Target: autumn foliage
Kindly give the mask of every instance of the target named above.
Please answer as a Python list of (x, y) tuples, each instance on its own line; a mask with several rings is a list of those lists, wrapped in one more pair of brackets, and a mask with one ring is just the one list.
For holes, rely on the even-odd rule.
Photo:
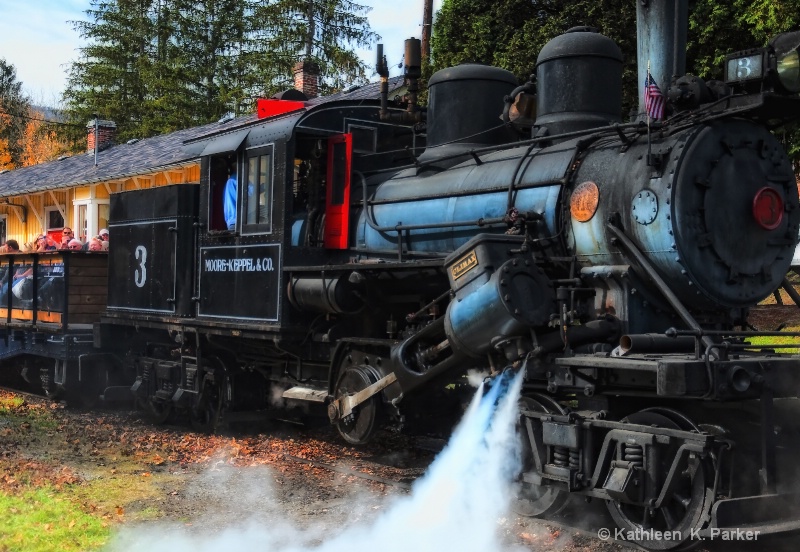
[[(22, 125), (22, 130), (18, 144), (11, 144), (8, 139), (0, 139), (0, 170), (6, 169), (10, 170), (16, 168), (34, 165), (53, 160), (64, 154), (68, 149), (65, 143), (57, 137), (55, 127), (50, 123), (44, 120), (41, 113), (34, 108), (28, 108), (28, 113)], [(12, 121), (9, 115), (0, 114), (0, 128), (14, 124), (21, 124), (17, 121)], [(20, 152), (16, 157), (13, 152)]]

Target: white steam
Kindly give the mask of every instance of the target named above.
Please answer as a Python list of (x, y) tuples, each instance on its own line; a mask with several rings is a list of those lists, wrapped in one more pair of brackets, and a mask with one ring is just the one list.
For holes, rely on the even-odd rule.
[(510, 382), (498, 383), (483, 397), (483, 387), (479, 388), (463, 419), (454, 432), (448, 445), (435, 460), (424, 477), (416, 481), (409, 495), (398, 497), (382, 507), (368, 506), (365, 502), (348, 500), (348, 509), (361, 520), (342, 528), (331, 530), (319, 515), (317, 528), (301, 527), (282, 517), (277, 498), (273, 498), (274, 507), (271, 513), (251, 522), (212, 533), (189, 532), (184, 528), (142, 526), (126, 531), (111, 546), (112, 550), (129, 552), (218, 552), (232, 550), (260, 550), (272, 552), (414, 552), (455, 550), (481, 552), (507, 549), (499, 532), (501, 520), (508, 514), (511, 495), (511, 480), (518, 467), (519, 454), (515, 432), (518, 399), (521, 386), (521, 376)]

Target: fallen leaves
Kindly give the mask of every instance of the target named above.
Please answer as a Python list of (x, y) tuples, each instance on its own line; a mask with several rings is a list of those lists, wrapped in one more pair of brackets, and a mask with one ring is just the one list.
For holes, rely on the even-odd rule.
[(78, 484), (81, 480), (68, 466), (62, 466), (52, 462), (27, 459), (12, 458), (0, 460), (0, 469), (3, 473), (0, 479), (0, 490), (10, 492), (23, 488), (51, 486), (59, 489), (66, 485)]
[[(21, 400), (16, 395), (0, 393), (0, 404), (9, 404), (15, 416), (43, 416), (49, 423), (43, 431), (35, 418), (21, 420), (32, 426), (25, 429), (22, 423), (0, 428), (0, 490), (14, 491), (32, 486), (54, 486), (79, 485), (92, 490), (95, 481), (113, 480), (109, 485), (114, 489), (126, 486), (153, 489), (160, 493), (160, 501), (172, 496), (184, 501), (188, 495), (170, 479), (165, 489), (163, 478), (207, 471), (221, 471), (227, 468), (268, 465), (274, 471), (276, 484), (289, 489), (298, 482), (318, 481), (321, 486), (339, 489), (358, 482), (382, 494), (388, 492), (384, 483), (360, 480), (354, 475), (358, 472), (390, 479), (407, 480), (420, 473), (372, 462), (371, 457), (398, 450), (397, 443), (371, 444), (362, 450), (344, 446), (328, 428), (300, 430), (301, 436), (296, 438), (258, 434), (240, 435), (207, 435), (173, 427), (155, 427), (144, 422), (139, 414), (127, 412), (88, 412), (56, 407), (44, 400), (31, 399)], [(125, 498), (91, 495), (76, 488), (80, 509), (104, 521), (104, 526), (136, 520), (137, 512), (148, 503), (126, 502)], [(351, 472), (341, 477), (332, 475), (326, 465)]]

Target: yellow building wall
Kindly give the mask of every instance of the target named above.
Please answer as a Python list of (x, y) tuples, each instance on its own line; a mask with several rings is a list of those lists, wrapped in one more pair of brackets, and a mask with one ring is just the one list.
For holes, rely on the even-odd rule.
[[(0, 196), (0, 214), (7, 214), (7, 239), (16, 239), (20, 245), (34, 241), (37, 235), (44, 232), (47, 222), (46, 208), (55, 206), (57, 201), (64, 215), (65, 225), (73, 226), (74, 208), (73, 202), (94, 199), (106, 200), (110, 198), (109, 189), (112, 193), (140, 189), (145, 189), (175, 184), (191, 183), (200, 184), (200, 163), (177, 169), (148, 174), (123, 180), (69, 188), (6, 198)], [(22, 223), (19, 210), (3, 205), (7, 201), (11, 204), (22, 206), (26, 209), (26, 221)]]
[(79, 187), (74, 188), (74, 200), (85, 200), (91, 198), (91, 186), (85, 186)]
[(6, 213), (6, 226), (7, 239), (15, 239), (21, 244), (34, 241), (37, 235), (44, 232), (47, 221), (46, 207), (55, 207), (57, 201), (65, 217), (65, 224), (70, 224), (73, 196), (72, 190), (58, 190), (13, 197), (7, 200), (11, 204), (20, 206), (25, 208), (24, 216), (20, 210), (4, 206), (0, 202), (0, 213)]

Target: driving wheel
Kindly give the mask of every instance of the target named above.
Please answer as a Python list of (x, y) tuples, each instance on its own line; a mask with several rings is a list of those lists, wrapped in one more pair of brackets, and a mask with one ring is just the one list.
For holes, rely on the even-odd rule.
[[(355, 407), (350, 415), (346, 416), (337, 422), (336, 426), (339, 433), (348, 443), (359, 445), (364, 444), (369, 441), (377, 428), (382, 406), (380, 402), (380, 394), (371, 397)], [(358, 366), (360, 367), (347, 368), (340, 376), (337, 382), (334, 395), (336, 399), (354, 394), (364, 389), (379, 379), (378, 375), (368, 366)]]
[[(514, 497), (512, 501), (512, 508), (517, 514), (528, 517), (539, 517), (556, 514), (566, 506), (570, 494), (552, 485), (539, 485), (523, 480), (524, 474), (535, 470), (535, 463), (533, 455), (533, 446), (529, 437), (526, 417), (520, 414), (517, 426), (518, 437), (521, 443), (522, 457), (522, 469), (518, 479), (514, 484)], [(535, 394), (520, 398), (520, 409), (543, 413), (565, 414), (565, 410), (557, 401), (545, 395)], [(542, 431), (534, 425), (532, 431)]]
[[(620, 528), (640, 538), (628, 539), (651, 550), (686, 550), (700, 544), (700, 539), (692, 538), (693, 532), (702, 529), (713, 501), (713, 469), (709, 462), (695, 455), (687, 455), (681, 460), (676, 473), (677, 480), (672, 491), (658, 508), (648, 506), (629, 504), (614, 500), (605, 501), (614, 520)], [(635, 424), (670, 429), (691, 431), (698, 429), (690, 420), (678, 412), (663, 408), (651, 408), (632, 414), (621, 421)], [(662, 484), (666, 479), (679, 445), (676, 443), (665, 447), (660, 453), (659, 479)], [(671, 539), (650, 539), (648, 535), (659, 535), (669, 531)]]
[(213, 373), (206, 373), (204, 377), (200, 393), (196, 402), (191, 411), (191, 423), (194, 430), (199, 432), (210, 433), (214, 433), (218, 427), (223, 409), (224, 387), (224, 382), (225, 378), (221, 369)]

